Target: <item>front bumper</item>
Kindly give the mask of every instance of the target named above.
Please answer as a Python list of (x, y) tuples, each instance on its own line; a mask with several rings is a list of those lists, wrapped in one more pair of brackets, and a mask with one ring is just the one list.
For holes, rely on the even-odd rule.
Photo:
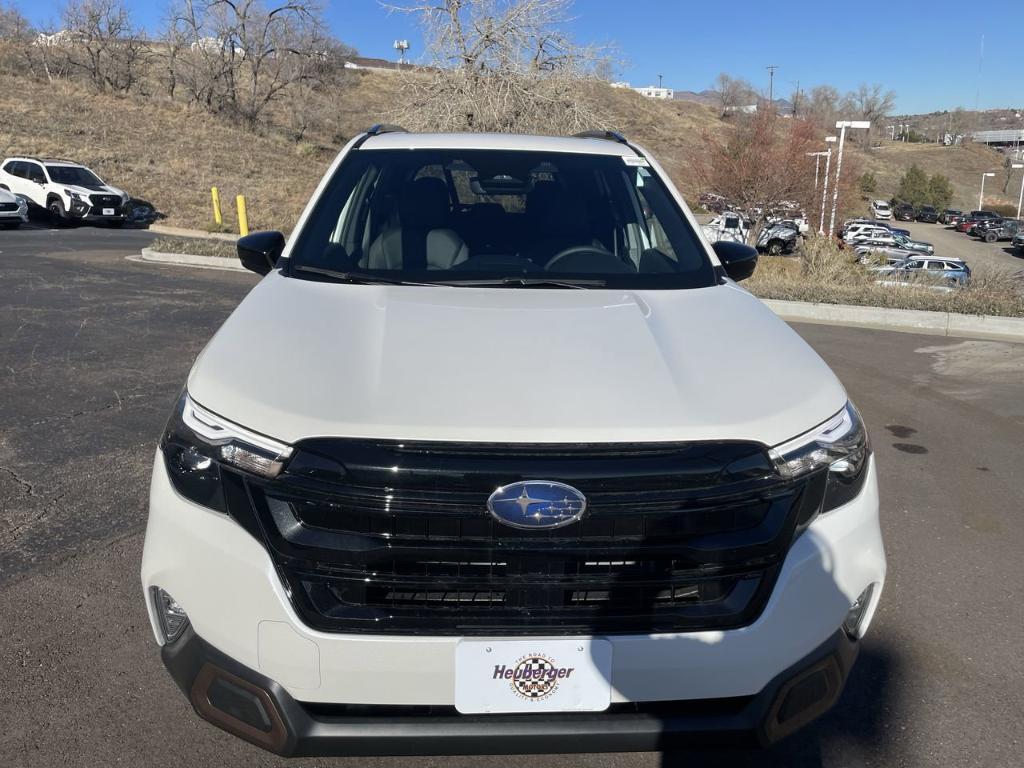
[(27, 207), (11, 211), (0, 211), (0, 223), (9, 223), (13, 222), (28, 223), (29, 220)]
[[(187, 613), (196, 636), (187, 654), (177, 644), (164, 650), (165, 657), (195, 658), (184, 672), (171, 670), (190, 695), (205, 659), (273, 694), (290, 726), (288, 739), (267, 748), (296, 750), (302, 733), (330, 735), (303, 748), (349, 754), (400, 749), (422, 754), (432, 733), (434, 751), (571, 751), (609, 749), (657, 749), (667, 729), (684, 735), (744, 733), (761, 742), (772, 739), (764, 713), (790, 675), (812, 663), (821, 647), (833, 641), (852, 603), (871, 584), (877, 585), (861, 625), (862, 632), (869, 624), (885, 579), (885, 557), (879, 528), (877, 485), (873, 458), (861, 494), (848, 504), (818, 518), (791, 546), (769, 602), (756, 622), (738, 629), (651, 635), (612, 635), (611, 710), (601, 715), (515, 716), (488, 716), (478, 729), (475, 717), (443, 715), (454, 711), (457, 636), (350, 635), (312, 630), (299, 620), (273, 563), (260, 542), (230, 518), (194, 504), (177, 495), (168, 479), (162, 457), (157, 453), (151, 489), (149, 518), (142, 564), (142, 580), (147, 597), (152, 586), (167, 590)], [(396, 708), (428, 709), (430, 723), (400, 747), (370, 737), (396, 733), (380, 717)], [(337, 712), (373, 709), (373, 720), (359, 719), (357, 728)], [(152, 601), (146, 599), (155, 636), (162, 638)], [(567, 733), (588, 736), (585, 742), (563, 739)], [(713, 727), (705, 721), (709, 712), (722, 716)], [(480, 727), (492, 746), (482, 746), (478, 739)], [(501, 749), (489, 740), (506, 734)], [(844, 679), (849, 667), (839, 664)]]
[(820, 716), (838, 700), (859, 649), (858, 643), (840, 629), (804, 658), (772, 679), (758, 695), (720, 699), (613, 705), (607, 712), (503, 715), (461, 715), (446, 706), (319, 706), (299, 703), (282, 686), (221, 653), (189, 629), (182, 637), (162, 649), (162, 661), (200, 716), (221, 728), (260, 747), (284, 756), (347, 756), (564, 753), (584, 752), (657, 751), (684, 745), (768, 746)]

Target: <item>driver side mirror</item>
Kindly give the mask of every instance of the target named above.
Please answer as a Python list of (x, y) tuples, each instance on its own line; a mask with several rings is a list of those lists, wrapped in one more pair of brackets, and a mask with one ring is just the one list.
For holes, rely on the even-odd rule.
[(267, 274), (274, 268), (284, 249), (286, 241), (284, 235), (278, 231), (263, 231), (250, 234), (240, 238), (236, 245), (239, 258), (245, 268), (262, 276)]
[(758, 257), (757, 249), (742, 243), (730, 241), (717, 241), (712, 247), (718, 257), (727, 276), (733, 280), (739, 282), (751, 276), (756, 268)]

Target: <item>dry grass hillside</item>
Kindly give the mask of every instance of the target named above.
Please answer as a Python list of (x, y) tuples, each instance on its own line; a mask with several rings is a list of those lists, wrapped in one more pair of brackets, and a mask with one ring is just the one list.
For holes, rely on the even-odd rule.
[[(291, 229), (315, 185), (341, 145), (362, 128), (390, 117), (398, 91), (398, 73), (383, 71), (354, 72), (332, 102), (330, 114), (319, 115), (319, 128), (297, 141), (282, 128), (257, 133), (176, 102), (154, 97), (97, 95), (85, 86), (62, 81), (53, 84), (0, 74), (0, 155), (23, 154), (69, 157), (88, 164), (109, 181), (156, 205), (171, 225), (204, 229), (211, 227), (210, 186), (218, 186), (224, 207), (225, 229), (236, 231), (234, 197), (246, 194), (251, 228)], [(686, 197), (694, 201), (700, 191), (691, 171), (693, 159), (703, 152), (703, 135), (732, 129), (711, 108), (694, 102), (648, 100), (629, 90), (601, 87), (596, 94), (606, 121), (655, 153)], [(1000, 155), (984, 147), (946, 148), (924, 145), (895, 144), (865, 155), (861, 165), (874, 171), (878, 179), (880, 197), (894, 193), (901, 173), (915, 161), (930, 174), (941, 171), (953, 179), (959, 205), (969, 209), (981, 171), (1000, 168)], [(287, 103), (276, 106), (275, 124), (287, 126)], [(997, 193), (1002, 187), (1002, 177), (990, 180), (990, 189)]]
[[(211, 227), (210, 186), (219, 187), (227, 229), (235, 230), (234, 196), (245, 194), (251, 227), (291, 229), (320, 177), (342, 144), (359, 130), (388, 117), (393, 105), (397, 74), (388, 72), (367, 72), (355, 74), (340, 93), (328, 135), (297, 142), (278, 133), (258, 134), (167, 99), (98, 95), (82, 85), (65, 82), (51, 84), (0, 74), (0, 155), (22, 154), (68, 157), (89, 165), (107, 180), (150, 202), (167, 215), (166, 224), (204, 229)], [(718, 125), (712, 110), (697, 104), (653, 102), (634, 93), (607, 88), (601, 96), (611, 123), (652, 149), (688, 196), (696, 196), (696, 186), (687, 174), (687, 159), (699, 150), (702, 130)]]
[[(920, 144), (893, 142), (883, 142), (882, 147), (861, 154), (864, 169), (874, 173), (878, 182), (877, 197), (888, 199), (897, 191), (902, 174), (915, 163), (930, 176), (937, 173), (950, 177), (955, 191), (953, 206), (967, 210), (977, 207), (981, 176), (983, 172), (995, 171), (997, 176), (986, 181), (985, 205), (1017, 203), (1016, 194), (1003, 196), (1001, 192), (1005, 179), (1004, 156), (996, 150), (980, 144), (970, 144), (958, 147), (947, 147), (934, 144)], [(1020, 178), (1015, 172), (1011, 190), (1014, 194), (1019, 190)]]

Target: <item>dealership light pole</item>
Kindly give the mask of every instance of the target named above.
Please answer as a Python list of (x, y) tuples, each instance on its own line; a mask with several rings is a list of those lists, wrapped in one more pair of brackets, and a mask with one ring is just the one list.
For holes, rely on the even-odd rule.
[(982, 209), (983, 203), (983, 197), (985, 182), (986, 177), (994, 177), (996, 174), (993, 172), (987, 172), (982, 174), (980, 192), (979, 197), (978, 210)]
[(838, 149), (837, 166), (834, 187), (829, 229), (830, 236), (834, 229), (838, 203), (839, 187), (845, 138), (847, 128), (856, 129), (869, 129), (871, 124), (870, 121), (837, 121), (836, 127), (840, 129), (840, 133)]
[[(827, 149), (825, 175), (821, 200), (821, 204), (819, 220), (819, 235), (824, 235), (824, 226), (825, 208), (828, 192), (830, 172), (830, 164), (832, 153), (832, 149), (829, 145)], [(834, 144), (837, 140), (837, 136), (826, 136), (824, 141), (828, 144)]]
[[(1022, 172), (1021, 187), (1018, 203), (1017, 214), (1017, 219), (1021, 219), (1022, 208), (1024, 205), (1024, 172)], [(1016, 163), (1011, 164), (1011, 169), (1024, 169), (1024, 164)]]

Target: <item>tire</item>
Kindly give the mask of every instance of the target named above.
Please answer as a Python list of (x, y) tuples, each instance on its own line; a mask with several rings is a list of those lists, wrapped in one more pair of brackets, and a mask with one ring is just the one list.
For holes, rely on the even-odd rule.
[(783, 252), (783, 245), (781, 241), (777, 240), (773, 240), (768, 243), (767, 249), (767, 254), (774, 256), (780, 256)]
[(984, 239), (986, 243), (995, 243), (998, 239), (998, 235), (993, 232), (988, 232), (984, 234)]
[(49, 214), (51, 223), (55, 226), (60, 227), (68, 226), (68, 219), (62, 202), (58, 199), (52, 199), (47, 205), (47, 210)]

